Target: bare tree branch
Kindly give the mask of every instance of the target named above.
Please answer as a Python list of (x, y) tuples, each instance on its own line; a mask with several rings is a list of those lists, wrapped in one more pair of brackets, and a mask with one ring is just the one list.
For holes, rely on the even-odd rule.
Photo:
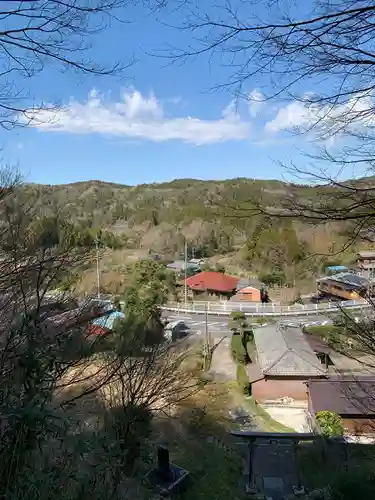
[(87, 74), (93, 74), (97, 76), (121, 75), (135, 60), (131, 54), (127, 55), (127, 60), (114, 62), (108, 65), (92, 59), (89, 54), (92, 53), (92, 42), (96, 35), (110, 28), (114, 22), (125, 23), (120, 17), (127, 8), (134, 4), (131, 0), (38, 0), (34, 2), (5, 2), (0, 11), (0, 125), (7, 129), (15, 125), (27, 125), (36, 112), (44, 108), (43, 104), (33, 102), (23, 84), (28, 79), (34, 77), (48, 66), (53, 66), (63, 71), (70, 69)]

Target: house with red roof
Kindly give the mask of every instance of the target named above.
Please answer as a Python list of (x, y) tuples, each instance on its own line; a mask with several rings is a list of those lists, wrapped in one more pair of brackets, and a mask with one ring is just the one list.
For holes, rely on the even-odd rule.
[(212, 294), (221, 296), (230, 297), (236, 293), (236, 289), (239, 278), (233, 277), (220, 272), (204, 271), (186, 279), (187, 286), (194, 295), (205, 294)]

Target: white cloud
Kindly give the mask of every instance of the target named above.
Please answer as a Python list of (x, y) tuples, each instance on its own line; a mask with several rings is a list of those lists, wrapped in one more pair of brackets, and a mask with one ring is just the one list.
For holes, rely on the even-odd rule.
[(92, 133), (160, 142), (172, 140), (178, 140), (188, 143), (198, 145), (234, 140), (242, 140), (249, 137), (251, 127), (249, 122), (242, 120), (231, 102), (223, 111), (221, 117), (215, 120), (205, 120), (200, 118), (187, 116), (179, 117), (167, 117), (162, 105), (152, 93), (147, 97), (143, 96), (139, 91), (132, 89), (123, 92), (121, 102), (106, 102), (94, 89), (89, 94), (87, 101), (83, 103), (72, 100), (66, 107), (58, 108), (49, 108), (36, 111), (30, 110), (28, 114), (30, 125), (42, 131), (52, 132), (87, 133)]
[[(265, 131), (271, 133), (277, 133), (286, 130), (304, 130), (314, 127), (321, 134), (327, 137), (337, 135), (345, 131), (354, 131), (374, 124), (374, 102), (372, 96), (366, 96), (359, 99), (352, 99), (345, 103), (333, 106), (314, 104), (306, 102), (295, 101), (278, 110), (276, 116), (270, 121), (265, 124)], [(307, 102), (313, 96), (306, 94), (305, 98)]]
[(253, 89), (248, 95), (248, 102), (249, 112), (252, 117), (256, 117), (261, 111), (264, 106), (265, 106), (265, 98), (263, 94), (257, 89)]
[(279, 109), (275, 117), (270, 121), (265, 124), (265, 128), (266, 132), (276, 133), (285, 130), (306, 126), (313, 122), (314, 117), (316, 117), (313, 111), (308, 109), (302, 102), (294, 102), (280, 109)]

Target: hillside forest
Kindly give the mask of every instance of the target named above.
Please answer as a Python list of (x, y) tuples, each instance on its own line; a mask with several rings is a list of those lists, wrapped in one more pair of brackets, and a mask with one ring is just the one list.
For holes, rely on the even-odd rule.
[[(350, 263), (354, 257), (353, 248), (335, 256), (345, 245), (348, 238), (346, 227), (337, 223), (313, 225), (289, 218), (274, 220), (259, 213), (253, 215), (248, 208), (254, 199), (265, 207), (270, 205), (282, 207), (285, 199), (292, 191), (298, 198), (313, 201), (321, 188), (288, 184), (280, 181), (265, 181), (240, 178), (223, 181), (205, 181), (190, 179), (182, 179), (164, 183), (129, 186), (98, 181), (82, 182), (64, 185), (46, 185), (24, 184), (19, 187), (17, 196), (22, 203), (28, 204), (43, 217), (52, 217), (73, 224), (79, 234), (76, 238), (91, 239), (93, 245), (98, 234), (100, 235), (101, 265), (103, 293), (120, 293), (124, 287), (121, 277), (130, 262), (140, 258), (153, 258), (166, 262), (183, 258), (184, 246), (186, 239), (189, 257), (205, 257), (207, 268), (218, 269), (241, 276), (272, 276), (275, 283), (284, 286), (297, 286), (312, 283), (314, 277), (329, 263), (343, 262)], [(78, 277), (81, 289), (90, 292), (94, 286), (94, 269), (85, 269), (84, 273)], [(244, 212), (233, 211), (233, 206), (240, 207)]]

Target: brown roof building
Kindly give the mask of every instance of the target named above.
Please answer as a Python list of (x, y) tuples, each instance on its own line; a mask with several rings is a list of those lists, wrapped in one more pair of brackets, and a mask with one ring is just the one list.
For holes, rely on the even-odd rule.
[(375, 434), (375, 377), (363, 377), (337, 376), (322, 380), (310, 380), (306, 383), (308, 390), (308, 406), (310, 414), (314, 419), (318, 412), (323, 411), (328, 411), (336, 413), (342, 417), (344, 426), (349, 433), (358, 435), (365, 434)]
[(248, 374), (252, 387), (252, 394), (255, 399), (262, 402), (284, 398), (307, 401), (307, 392), (305, 381), (310, 379), (326, 377), (327, 371), (325, 366), (308, 343), (300, 328), (270, 326), (253, 330), (257, 361), (248, 367)]

